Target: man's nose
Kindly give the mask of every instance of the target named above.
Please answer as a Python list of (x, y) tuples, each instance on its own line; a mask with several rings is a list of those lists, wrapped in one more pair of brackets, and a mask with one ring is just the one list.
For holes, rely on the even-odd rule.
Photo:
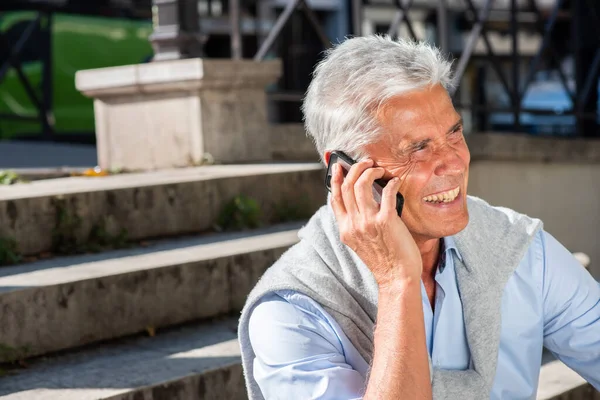
[(449, 175), (458, 175), (462, 174), (465, 170), (465, 162), (460, 156), (459, 152), (452, 148), (445, 148), (439, 151), (436, 158), (437, 158), (438, 164), (435, 171), (436, 175), (442, 176)]

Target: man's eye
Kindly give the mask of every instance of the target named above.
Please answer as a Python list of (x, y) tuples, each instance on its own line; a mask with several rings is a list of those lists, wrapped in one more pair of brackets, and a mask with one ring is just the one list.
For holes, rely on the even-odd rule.
[(454, 134), (461, 133), (462, 133), (462, 128), (463, 130), (462, 126), (457, 127), (452, 133)]
[(459, 127), (457, 128), (451, 132), (450, 132), (449, 136), (454, 139), (459, 138), (461, 136), (462, 132), (462, 127)]

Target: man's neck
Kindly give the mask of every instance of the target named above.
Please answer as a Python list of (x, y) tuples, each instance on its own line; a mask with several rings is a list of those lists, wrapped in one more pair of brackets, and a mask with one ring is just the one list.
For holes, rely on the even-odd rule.
[(422, 275), (423, 281), (433, 280), (435, 276), (439, 258), (440, 254), (440, 247), (442, 239), (429, 239), (427, 240), (416, 240), (417, 246), (419, 247), (422, 259), (423, 266), (423, 270)]

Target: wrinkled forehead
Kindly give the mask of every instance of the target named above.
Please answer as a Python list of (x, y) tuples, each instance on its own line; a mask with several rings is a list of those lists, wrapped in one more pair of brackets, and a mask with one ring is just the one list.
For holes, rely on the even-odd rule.
[(431, 134), (439, 131), (445, 132), (460, 120), (460, 116), (456, 111), (447, 92), (440, 84), (426, 89), (411, 92), (391, 98), (379, 107), (376, 117), (384, 132), (395, 135), (401, 135), (396, 140), (404, 139), (409, 140), (415, 135)]
[(440, 85), (436, 85), (394, 96), (387, 100), (380, 105), (377, 111), (377, 118), (383, 122), (387, 121), (400, 122), (409, 122), (443, 115), (444, 114), (455, 112), (451, 99), (446, 90)]

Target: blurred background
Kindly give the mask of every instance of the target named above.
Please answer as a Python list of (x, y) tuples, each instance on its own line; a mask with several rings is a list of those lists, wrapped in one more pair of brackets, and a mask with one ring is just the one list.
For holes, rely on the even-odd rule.
[[(598, 9), (594, 1), (512, 0), (402, 0), (392, 1), (311, 0), (305, 3), (282, 0), (237, 0), (161, 1), (141, 0), (3, 0), (0, 27), (3, 43), (0, 54), (0, 138), (95, 143), (92, 100), (84, 97), (75, 87), (75, 73), (79, 70), (150, 62), (155, 58), (190, 57), (248, 59), (281, 58), (284, 71), (280, 79), (268, 88), (271, 122), (301, 122), (301, 114), (298, 106), (309, 83), (311, 70), (329, 44), (341, 41), (347, 36), (383, 33), (433, 42), (451, 57), (457, 59), (459, 90), (455, 95), (456, 105), (463, 111), (469, 132), (500, 131), (570, 137), (594, 137), (598, 136)], [(181, 49), (172, 50), (160, 46), (165, 40), (174, 40)], [(182, 43), (191, 35), (198, 44), (192, 48)], [(183, 7), (180, 16), (176, 7)]]
[[(200, 399), (245, 399), (235, 324), (246, 296), (264, 271), (297, 239), (297, 229), (325, 202), (324, 169), (302, 125), (301, 102), (315, 66), (327, 48), (347, 37), (378, 33), (429, 41), (454, 60), (456, 89), (450, 95), (462, 115), (471, 155), (469, 193), (542, 219), (546, 230), (559, 239), (598, 280), (600, 276), (600, 206), (600, 0), (0, 0), (0, 399), (110, 399), (115, 400)], [(537, 399), (598, 399), (599, 394), (550, 354), (545, 352)]]

